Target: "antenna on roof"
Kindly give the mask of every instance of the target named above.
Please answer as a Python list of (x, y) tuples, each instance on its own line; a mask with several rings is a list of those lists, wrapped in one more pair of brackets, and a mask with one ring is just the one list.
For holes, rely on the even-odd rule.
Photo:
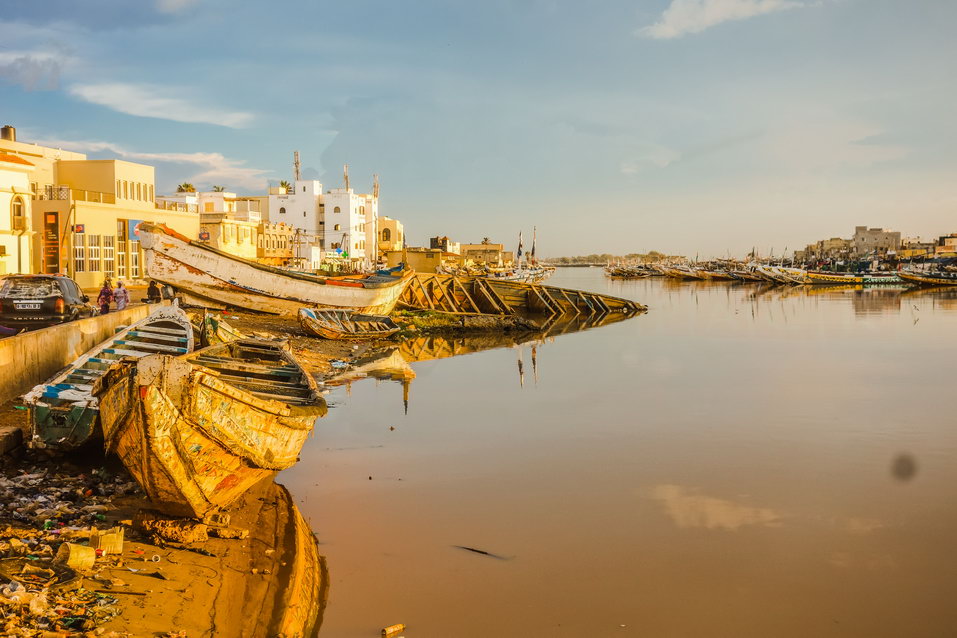
[(299, 153), (298, 151), (294, 151), (294, 177), (297, 182), (301, 179), (301, 165)]
[(378, 200), (379, 194), (379, 184), (378, 175), (374, 173), (373, 178), (373, 197)]
[(350, 187), (349, 181), (348, 164), (344, 164), (343, 169), (344, 181), (345, 185), (345, 189), (348, 190)]

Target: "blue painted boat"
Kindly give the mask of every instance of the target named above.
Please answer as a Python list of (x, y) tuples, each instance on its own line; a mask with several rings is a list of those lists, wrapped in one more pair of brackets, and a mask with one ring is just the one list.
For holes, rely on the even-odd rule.
[(149, 316), (118, 332), (86, 353), (45, 383), (35, 387), (23, 397), (29, 410), (32, 435), (29, 442), (30, 447), (65, 451), (76, 448), (102, 436), (99, 421), (98, 399), (93, 395), (94, 384), (118, 361), (128, 358), (137, 359), (152, 354), (182, 355), (194, 351), (194, 329), (184, 311), (177, 306), (158, 306)]

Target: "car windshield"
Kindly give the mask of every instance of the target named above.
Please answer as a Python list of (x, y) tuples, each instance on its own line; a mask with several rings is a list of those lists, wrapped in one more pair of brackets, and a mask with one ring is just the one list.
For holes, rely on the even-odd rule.
[(0, 297), (33, 298), (42, 298), (54, 296), (62, 296), (59, 286), (55, 280), (46, 278), (14, 278), (5, 280), (0, 291)]

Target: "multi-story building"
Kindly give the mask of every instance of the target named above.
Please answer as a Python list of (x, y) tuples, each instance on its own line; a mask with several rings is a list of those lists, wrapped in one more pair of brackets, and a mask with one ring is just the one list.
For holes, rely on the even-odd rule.
[(479, 244), (460, 244), (460, 254), (464, 263), (473, 262), (471, 263), (499, 266), (504, 266), (510, 264), (514, 261), (514, 256), (512, 252), (504, 250), (504, 244), (487, 242), (483, 242)]
[(283, 222), (275, 223), (261, 220), (258, 229), (257, 260), (261, 263), (276, 266), (287, 266), (292, 263), (294, 239), (296, 229)]
[(901, 234), (897, 231), (887, 231), (881, 228), (869, 228), (865, 226), (857, 226), (852, 240), (855, 253), (860, 257), (885, 255), (889, 252), (897, 253), (901, 243)]
[(33, 244), (31, 254), (33, 272), (70, 274), (84, 288), (97, 288), (104, 279), (139, 280), (144, 277), (142, 253), (136, 229), (141, 222), (161, 221), (184, 236), (197, 237), (200, 219), (195, 208), (184, 205), (170, 209), (157, 206), (154, 200), (154, 170), (152, 166), (118, 160), (88, 160), (84, 154), (19, 142), (12, 127), (6, 127), (0, 137), (0, 152), (16, 156), (35, 165), (31, 183)]
[(31, 178), (35, 167), (31, 162), (19, 156), (0, 152), (0, 275), (11, 273), (34, 273), (32, 254), (33, 243), (32, 202)]
[(392, 251), (401, 251), (405, 245), (404, 240), (404, 227), (402, 223), (397, 220), (383, 216), (378, 219), (379, 230), (378, 235), (378, 250), (380, 254)]
[(435, 249), (440, 249), (448, 253), (459, 255), (461, 254), (461, 244), (458, 242), (453, 242), (446, 236), (441, 236), (439, 237), (434, 237), (430, 238), (430, 248)]

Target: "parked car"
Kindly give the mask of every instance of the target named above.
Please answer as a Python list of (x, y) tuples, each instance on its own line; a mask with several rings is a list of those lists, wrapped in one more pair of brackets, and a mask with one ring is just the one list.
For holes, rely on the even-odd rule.
[(71, 278), (60, 275), (10, 275), (5, 278), (0, 286), (0, 325), (12, 330), (40, 328), (96, 315), (98, 311), (89, 301), (89, 297), (83, 294), (79, 287)]

